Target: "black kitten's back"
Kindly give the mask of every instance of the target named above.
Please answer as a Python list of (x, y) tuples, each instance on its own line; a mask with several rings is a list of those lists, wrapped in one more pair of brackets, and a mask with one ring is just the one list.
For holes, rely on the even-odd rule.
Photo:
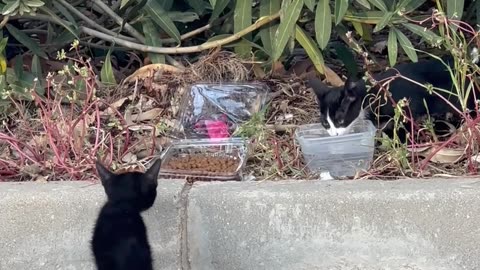
[(107, 196), (107, 201), (100, 211), (94, 230), (91, 246), (98, 270), (125, 270), (129, 269), (148, 270), (152, 269), (152, 260), (150, 247), (148, 240), (146, 227), (140, 213), (150, 208), (153, 204), (156, 198), (157, 179), (161, 161), (157, 160), (145, 173), (135, 172), (130, 172), (119, 174), (114, 174), (97, 162), (96, 166)]

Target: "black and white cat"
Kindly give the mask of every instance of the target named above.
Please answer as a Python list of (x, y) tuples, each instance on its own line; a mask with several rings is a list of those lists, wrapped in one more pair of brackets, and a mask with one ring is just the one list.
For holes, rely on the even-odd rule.
[[(338, 87), (329, 87), (316, 78), (309, 79), (308, 83), (317, 97), (320, 110), (320, 122), (328, 132), (330, 136), (336, 136), (348, 133), (355, 122), (363, 118), (371, 120), (374, 124), (385, 123), (394, 116), (394, 108), (390, 99), (385, 100), (383, 96), (372, 102), (371, 97), (376, 96), (380, 89), (379, 85), (374, 85), (367, 93), (367, 83), (361, 79), (355, 79), (351, 77), (346, 82), (344, 86)], [(456, 110), (447, 104), (442, 98), (430, 93), (423, 87), (405, 79), (398, 77), (389, 83), (389, 90), (391, 97), (396, 103), (404, 97), (409, 100), (409, 106), (414, 120), (416, 120), (427, 115), (442, 118), (452, 115), (457, 119), (461, 119)], [(400, 64), (379, 74), (374, 74), (373, 78), (378, 82), (393, 76), (399, 73), (413, 81), (424, 85), (428, 84), (455, 93), (454, 85), (449, 71), (445, 64), (449, 65), (453, 69), (453, 59), (450, 55), (442, 58), (443, 62), (437, 59), (424, 60), (413, 63), (406, 63)], [(446, 93), (437, 91), (457, 108), (461, 111), (459, 99), (455, 96)], [(475, 106), (473, 95), (470, 95), (467, 104), (469, 109), (473, 110)], [(391, 137), (393, 136), (393, 126), (384, 128), (385, 133)], [(410, 126), (405, 124), (405, 129), (409, 130)], [(426, 102), (428, 110), (425, 106)]]
[(115, 174), (111, 172), (98, 161), (95, 164), (107, 197), (107, 201), (101, 210), (98, 217), (94, 230), (91, 246), (95, 261), (98, 270), (129, 270), (133, 269), (144, 270), (153, 270), (153, 265), (150, 246), (148, 240), (146, 227), (140, 213), (150, 208), (153, 204), (156, 198), (157, 193), (158, 175), (161, 163), (161, 159), (157, 159), (153, 164), (145, 173), (137, 172), (130, 172)]

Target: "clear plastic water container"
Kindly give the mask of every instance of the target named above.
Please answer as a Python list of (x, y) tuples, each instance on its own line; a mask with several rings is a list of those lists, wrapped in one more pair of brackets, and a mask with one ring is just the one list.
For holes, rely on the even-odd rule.
[(323, 174), (327, 172), (334, 178), (349, 177), (355, 176), (357, 172), (368, 169), (373, 161), (374, 148), (376, 129), (372, 122), (367, 120), (362, 120), (354, 123), (349, 133), (339, 136), (330, 136), (325, 128), (320, 124), (313, 124), (303, 125), (297, 128), (295, 135), (303, 154), (304, 159), (309, 170), (314, 173)]

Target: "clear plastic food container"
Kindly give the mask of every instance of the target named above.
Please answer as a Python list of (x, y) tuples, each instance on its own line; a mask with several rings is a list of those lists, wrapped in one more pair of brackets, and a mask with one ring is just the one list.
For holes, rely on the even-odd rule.
[(194, 84), (185, 93), (179, 115), (179, 124), (175, 129), (177, 137), (184, 138), (229, 138), (239, 125), (249, 120), (256, 113), (262, 109), (266, 102), (269, 89), (267, 85), (262, 83), (239, 83), (230, 82), (218, 84), (216, 83)]
[(372, 122), (367, 120), (356, 121), (350, 133), (340, 136), (330, 136), (325, 128), (320, 124), (311, 124), (299, 126), (296, 131), (295, 136), (301, 148), (307, 166), (310, 171), (318, 174), (329, 172), (331, 176), (335, 178), (344, 177), (351, 177), (360, 171), (369, 169), (370, 165), (373, 160), (374, 148), (374, 142), (376, 129)]
[(226, 139), (189, 139), (174, 141), (170, 147), (168, 147), (162, 155), (162, 163), (159, 176), (165, 178), (186, 178), (189, 182), (198, 181), (238, 181), (243, 180), (242, 171), (246, 163), (247, 147), (247, 141), (240, 138), (228, 138)]

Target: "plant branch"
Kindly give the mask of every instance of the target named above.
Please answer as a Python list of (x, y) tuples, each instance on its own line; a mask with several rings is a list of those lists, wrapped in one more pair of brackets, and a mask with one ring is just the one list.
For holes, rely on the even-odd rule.
[(129, 48), (134, 49), (145, 52), (157, 53), (164, 54), (183, 54), (199, 52), (217, 47), (219, 47), (237, 40), (249, 33), (279, 18), (280, 17), (280, 13), (272, 15), (263, 17), (259, 19), (253, 24), (242, 30), (224, 39), (207, 42), (200, 45), (195, 46), (181, 47), (156, 47), (144, 45), (132, 42), (122, 39), (111, 36), (105, 34), (89, 28), (83, 27), (79, 27), (83, 32), (89, 35), (112, 42), (114, 42), (122, 46)]
[[(117, 33), (105, 28), (83, 14), (74, 7), (64, 0), (57, 0), (57, 1), (70, 11), (73, 13), (92, 27), (104, 33), (111, 35), (117, 35)], [(118, 36), (125, 40), (132, 41), (132, 42), (137, 40), (137, 39), (118, 34), (120, 35)], [(38, 18), (42, 14), (38, 14), (35, 16), (31, 18)], [(72, 24), (69, 22), (65, 21), (66, 24)], [(49, 17), (47, 16), (47, 18), (51, 18)]]
[[(117, 24), (122, 25), (123, 21), (123, 19), (119, 16), (111, 9), (104, 3), (100, 0), (93, 0), (94, 3), (98, 6), (108, 15), (112, 18), (114, 19)], [(142, 43), (145, 43), (145, 37), (128, 23), (127, 21), (124, 26), (124, 29), (139, 41)], [(66, 0), (61, 0), (64, 1)]]

